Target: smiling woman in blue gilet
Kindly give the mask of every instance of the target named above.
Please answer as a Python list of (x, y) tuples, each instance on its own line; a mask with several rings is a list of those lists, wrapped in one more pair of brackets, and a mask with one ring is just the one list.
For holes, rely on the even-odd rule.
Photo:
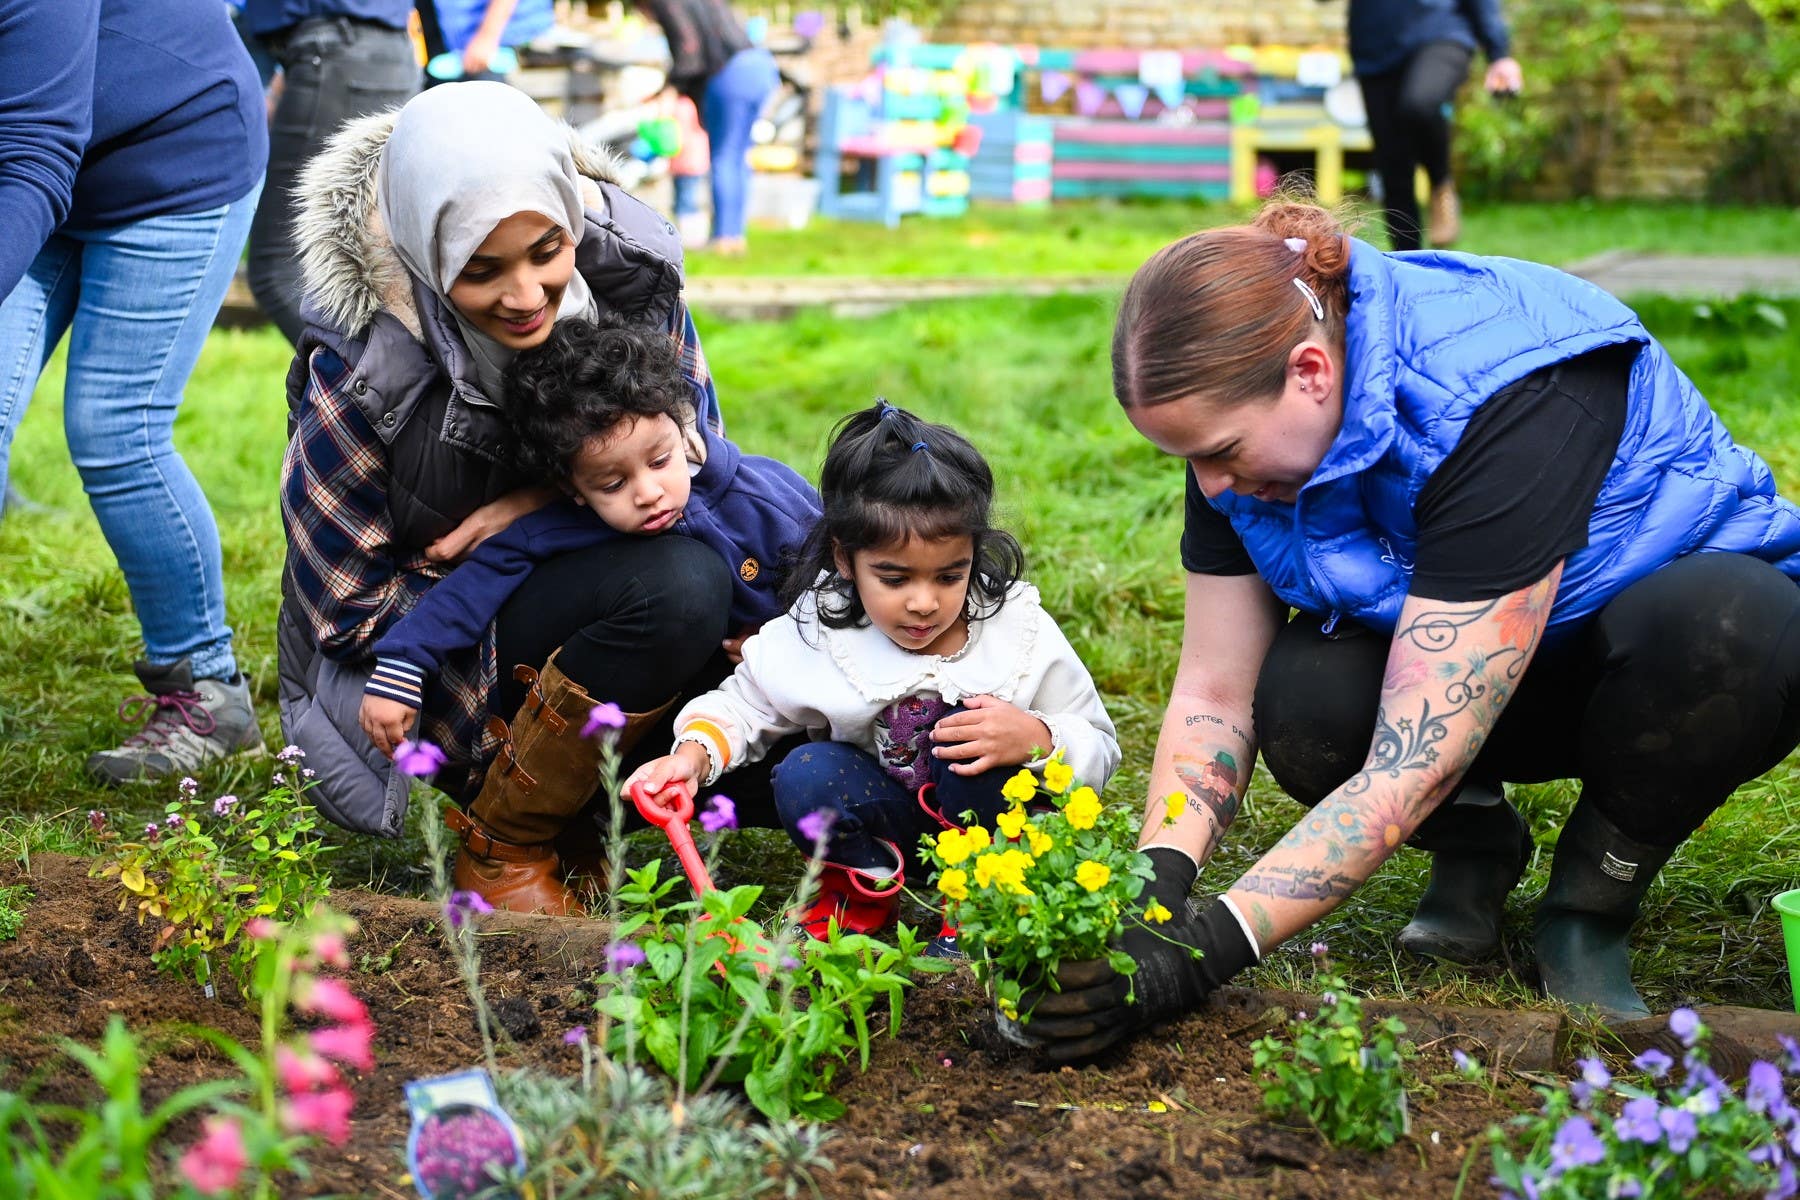
[[(1534, 922), (1537, 979), (1551, 995), (1615, 1018), (1649, 1013), (1631, 980), (1627, 936), (1649, 884), (1676, 848), (1741, 784), (1769, 769), (1800, 742), (1800, 517), (1761, 458), (1740, 446), (1631, 310), (1588, 283), (1532, 262), (1444, 253), (1383, 254), (1345, 234), (1332, 214), (1311, 204), (1275, 201), (1249, 226), (1202, 231), (1164, 248), (1138, 271), (1120, 305), (1113, 350), (1114, 387), (1127, 419), (1157, 448), (1186, 461), (1186, 622), (1176, 678), (1152, 767), (1144, 847), (1158, 867), (1150, 893), (1180, 917), (1166, 926), (1126, 933), (1121, 947), (1139, 963), (1134, 988), (1100, 963), (1071, 968), (1031, 1022), (1056, 1057), (1072, 1060), (1198, 1004), (1214, 987), (1340, 905), (1404, 843), (1434, 854), (1431, 881), (1397, 943), (1417, 956), (1471, 964), (1498, 952), (1503, 906), (1534, 851), (1529, 827), (1505, 799), (1505, 783), (1579, 779)], [(1278, 783), (1311, 811), (1219, 899), (1191, 914), (1182, 903), (1238, 809), (1258, 750)], [(1186, 798), (1166, 822), (1168, 795)]]

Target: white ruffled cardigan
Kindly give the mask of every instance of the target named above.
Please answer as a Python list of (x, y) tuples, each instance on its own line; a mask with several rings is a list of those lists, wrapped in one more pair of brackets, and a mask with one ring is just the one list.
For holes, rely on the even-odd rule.
[(1091, 676), (1029, 583), (1015, 583), (998, 614), (970, 622), (968, 643), (951, 656), (926, 655), (903, 650), (873, 626), (833, 630), (817, 622), (815, 593), (809, 593), (785, 616), (772, 621), (743, 645), (744, 660), (718, 689), (692, 699), (676, 716), (676, 741), (695, 741), (709, 753), (708, 785), (728, 770), (760, 759), (777, 739), (804, 731), (814, 740), (841, 741), (876, 755), (875, 718), (893, 702), (909, 696), (933, 693), (954, 706), (970, 696), (986, 694), (1011, 703), (1044, 721), (1077, 781), (1101, 789), (1120, 763), (1116, 732)]

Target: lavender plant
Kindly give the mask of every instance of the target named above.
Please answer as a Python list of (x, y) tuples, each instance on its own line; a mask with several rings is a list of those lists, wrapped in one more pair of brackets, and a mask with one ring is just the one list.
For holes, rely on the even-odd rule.
[(1678, 1073), (1670, 1055), (1651, 1047), (1632, 1060), (1633, 1074), (1618, 1077), (1596, 1056), (1578, 1062), (1579, 1076), (1559, 1087), (1539, 1087), (1543, 1108), (1491, 1131), (1495, 1186), (1510, 1200), (1585, 1200), (1595, 1197), (1659, 1200), (1725, 1194), (1786, 1200), (1800, 1190), (1800, 1110), (1792, 1103), (1800, 1078), (1800, 1045), (1784, 1036), (1781, 1062), (1754, 1061), (1741, 1093), (1711, 1068), (1708, 1051), (1709, 1032), (1693, 1010), (1679, 1007), (1669, 1017), (1669, 1031), (1685, 1050)]

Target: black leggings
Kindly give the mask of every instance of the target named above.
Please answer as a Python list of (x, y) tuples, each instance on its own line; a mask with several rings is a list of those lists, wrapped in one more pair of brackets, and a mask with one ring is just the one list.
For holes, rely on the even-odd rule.
[[(720, 647), (729, 630), (730, 571), (717, 553), (693, 539), (672, 535), (649, 538), (622, 538), (550, 559), (536, 567), (503, 607), (495, 625), (500, 677), (494, 710), (508, 720), (524, 701), (525, 685), (512, 678), (516, 664), (538, 668), (557, 650), (559, 669), (598, 700), (613, 702), (629, 713), (647, 712), (676, 699), (624, 760), (626, 773), (642, 762), (669, 753), (675, 714), (685, 700), (713, 688), (734, 669)], [(720, 785), (739, 804), (739, 824), (778, 827), (768, 776), (779, 751), (763, 762), (733, 772)]]
[[(1767, 772), (1800, 742), (1800, 586), (1767, 563), (1742, 555), (1707, 553), (1678, 560), (1623, 590), (1584, 626), (1538, 654), (1465, 779), (1490, 785), (1576, 778), (1603, 815), (1635, 841), (1667, 846), (1683, 841), (1742, 784)], [(1326, 636), (1319, 617), (1301, 613), (1278, 634), (1262, 667), (1255, 698), (1256, 732), (1265, 762), (1282, 789), (1304, 805), (1313, 806), (1363, 766), (1370, 747), (1390, 638), (1344, 622)], [(1428, 820), (1435, 825), (1452, 813), (1447, 805)]]
[(1377, 170), (1383, 185), (1386, 223), (1393, 251), (1415, 250), (1421, 247), (1421, 229), (1414, 180), (1416, 167), (1423, 166), (1434, 188), (1450, 177), (1451, 124), (1446, 109), (1467, 75), (1473, 52), (1457, 42), (1439, 41), (1420, 46), (1397, 70), (1359, 78)]

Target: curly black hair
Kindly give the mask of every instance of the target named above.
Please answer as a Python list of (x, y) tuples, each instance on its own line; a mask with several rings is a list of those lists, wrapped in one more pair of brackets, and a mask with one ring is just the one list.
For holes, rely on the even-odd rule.
[(819, 621), (828, 628), (852, 628), (866, 623), (868, 617), (852, 580), (838, 571), (838, 555), (851, 560), (857, 551), (895, 545), (915, 537), (929, 541), (968, 535), (972, 540), (974, 558), (964, 615), (975, 620), (998, 613), (1012, 584), (1024, 575), (1024, 552), (1012, 536), (989, 522), (994, 483), (990, 466), (969, 441), (945, 425), (927, 423), (882, 399), (875, 406), (851, 414), (836, 425), (821, 471), (822, 514), (784, 573), (780, 600), (788, 609), (809, 592), (818, 592)]
[(514, 435), (514, 456), (522, 470), (568, 490), (573, 460), (591, 438), (609, 436), (622, 422), (663, 414), (682, 424), (692, 415), (692, 389), (681, 371), (676, 345), (665, 331), (608, 315), (596, 323), (580, 319), (558, 321), (543, 344), (518, 354), (505, 372), (505, 415)]

